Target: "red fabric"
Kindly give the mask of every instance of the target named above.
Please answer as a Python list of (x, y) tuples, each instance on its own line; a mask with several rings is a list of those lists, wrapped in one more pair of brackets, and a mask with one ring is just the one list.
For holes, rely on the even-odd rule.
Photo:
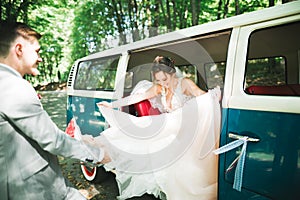
[(271, 86), (251, 86), (246, 89), (246, 92), (250, 94), (270, 95), (284, 95), (299, 96), (300, 94), (300, 85), (292, 84), (290, 85)]
[(66, 133), (67, 134), (72, 137), (74, 138), (75, 128), (74, 119), (71, 119), (71, 120), (68, 125), (65, 131)]
[(41, 94), (38, 93), (37, 95), (39, 99), (43, 99), (42, 98)]
[(157, 109), (155, 109), (153, 108), (148, 100), (145, 100), (135, 104), (134, 106), (137, 112), (138, 116), (142, 116), (155, 115), (159, 115), (160, 113), (161, 112)]

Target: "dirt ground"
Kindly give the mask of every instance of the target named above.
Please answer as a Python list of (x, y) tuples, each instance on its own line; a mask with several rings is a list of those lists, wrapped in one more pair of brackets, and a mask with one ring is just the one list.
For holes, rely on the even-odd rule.
[[(89, 192), (90, 196), (94, 196), (90, 199), (93, 200), (116, 200), (119, 193), (118, 192), (117, 183), (116, 183), (114, 174), (108, 172), (108, 174), (105, 180), (100, 183), (94, 184), (86, 180), (83, 176), (80, 169), (80, 166), (77, 160), (67, 159), (60, 157), (59, 160), (64, 176), (71, 182), (74, 187), (86, 193)], [(130, 198), (130, 200), (159, 200), (153, 196), (149, 195), (144, 195), (141, 197)]]
[(94, 184), (86, 180), (83, 176), (80, 169), (80, 165), (78, 161), (77, 160), (69, 159), (64, 158), (60, 157), (59, 160), (64, 175), (74, 187), (80, 190), (85, 190), (89, 191), (90, 196), (94, 196), (91, 200), (114, 200), (118, 194), (117, 184), (116, 183), (114, 178), (114, 174), (110, 173), (108, 173), (107, 179), (106, 179), (102, 182), (98, 184)]

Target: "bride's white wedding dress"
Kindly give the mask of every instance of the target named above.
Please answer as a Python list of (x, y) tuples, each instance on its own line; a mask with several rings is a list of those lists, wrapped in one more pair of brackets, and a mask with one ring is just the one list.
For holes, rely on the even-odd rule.
[[(119, 199), (126, 199), (135, 196), (140, 196), (146, 193), (152, 194), (157, 197), (164, 193), (167, 200), (208, 200), (217, 198), (217, 175), (218, 161), (217, 156), (211, 152), (218, 147), (220, 128), (220, 107), (219, 103), (220, 93), (220, 88), (210, 90), (205, 94), (191, 99), (187, 99), (181, 94), (180, 87), (177, 93), (175, 90), (174, 98), (178, 97), (180, 98), (172, 100), (172, 112), (154, 116), (136, 117), (123, 112), (103, 107), (99, 107), (101, 112), (111, 127), (101, 133), (101, 136), (95, 138), (95, 140), (105, 146), (113, 161), (105, 165), (106, 170), (115, 170), (120, 194)], [(156, 104), (158, 100), (152, 100), (152, 105)]]

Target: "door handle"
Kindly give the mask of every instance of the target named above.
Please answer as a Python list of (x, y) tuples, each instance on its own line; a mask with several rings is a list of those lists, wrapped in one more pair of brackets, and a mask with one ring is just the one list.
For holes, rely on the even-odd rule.
[(232, 139), (241, 140), (239, 139), (245, 138), (247, 141), (252, 142), (258, 142), (261, 140), (257, 138), (247, 137), (249, 136), (244, 136), (233, 133), (229, 133), (228, 137)]
[(230, 143), (223, 146), (218, 149), (214, 150), (214, 154), (219, 154), (227, 152), (238, 147), (242, 145), (242, 150), (241, 148), (240, 154), (229, 166), (226, 171), (226, 173), (233, 168), (234, 165), (237, 164), (234, 179), (233, 188), (237, 190), (237, 191), (241, 191), (242, 185), (243, 173), (245, 161), (246, 153), (247, 142), (258, 142), (261, 140), (260, 139), (247, 136), (240, 135), (233, 133), (229, 133), (228, 136), (229, 138), (237, 140), (230, 142)]

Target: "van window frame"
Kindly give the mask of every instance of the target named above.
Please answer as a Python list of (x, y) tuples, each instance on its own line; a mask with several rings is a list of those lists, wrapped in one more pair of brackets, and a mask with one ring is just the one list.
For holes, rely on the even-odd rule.
[[(116, 79), (118, 67), (118, 64), (120, 60), (121, 55), (119, 54), (115, 55), (114, 55), (103, 57), (88, 59), (79, 61), (77, 65), (76, 76), (75, 74), (74, 81), (74, 88), (75, 90), (94, 91), (101, 91), (114, 92), (115, 90)], [(89, 88), (88, 86), (80, 87), (78, 87), (78, 78), (80, 71), (80, 65), (85, 62), (94, 62), (98, 60), (101, 61), (106, 60), (110, 60), (108, 59), (112, 59), (112, 61), (109, 65), (109, 70), (105, 70), (106, 68), (102, 71), (113, 71), (110, 69), (115, 69), (114, 72), (113, 76), (112, 74), (113, 79), (110, 79), (111, 81), (113, 80), (113, 82), (109, 88), (105, 87), (93, 87)], [(115, 67), (113, 68), (111, 68), (111, 64), (112, 64), (115, 63)], [(96, 66), (97, 65), (93, 65), (88, 67), (89, 68)], [(90, 78), (85, 78), (85, 82), (88, 79)], [(104, 77), (106, 77), (105, 74)]]
[[(276, 54), (269, 56), (263, 56), (263, 55), (255, 57), (250, 57), (250, 51), (254, 51), (257, 49), (250, 49), (251, 45), (251, 41), (252, 37), (256, 37), (256, 33), (260, 33), (265, 31), (265, 35), (269, 30), (273, 31), (284, 30), (284, 27), (296, 25), (297, 26), (300, 22), (292, 22), (283, 24), (267, 27), (260, 29), (255, 30), (251, 32), (248, 38), (248, 42), (246, 60), (245, 65), (244, 80), (243, 84), (244, 92), (248, 95), (256, 95), (279, 96), (300, 96), (296, 91), (300, 88), (299, 81), (293, 85), (289, 84), (288, 73), (287, 58), (282, 54)], [(249, 74), (248, 72), (249, 68), (249, 61), (263, 59), (271, 59), (273, 58), (283, 58), (284, 62), (284, 78), (283, 83), (278, 82), (278, 83), (273, 82), (273, 84), (269, 83), (264, 83), (249, 85), (247, 85), (247, 78)], [(270, 74), (265, 80), (265, 81), (269, 78), (271, 78), (272, 72)], [(261, 39), (255, 39), (259, 42)], [(276, 78), (274, 74), (273, 79)], [(297, 70), (299, 74), (299, 69), (297, 69)], [(277, 68), (275, 68), (275, 66), (273, 70)]]
[[(248, 45), (250, 36), (254, 31), (259, 30), (266, 28), (278, 26), (290, 23), (299, 22), (299, 15), (297, 16), (290, 16), (276, 19), (268, 21), (264, 21), (256, 24), (251, 24), (247, 26), (238, 27), (233, 29), (232, 36), (236, 36), (230, 40), (231, 45), (229, 51), (227, 63), (226, 72), (224, 94), (225, 98), (223, 98), (222, 105), (223, 107), (235, 109), (243, 109), (263, 111), (277, 112), (300, 113), (300, 98), (297, 96), (289, 96), (289, 104), (293, 105), (295, 106), (286, 106), (287, 96), (256, 95), (249, 95), (245, 93), (244, 88), (245, 73), (246, 59), (248, 51)], [(236, 52), (233, 54), (229, 52)]]

